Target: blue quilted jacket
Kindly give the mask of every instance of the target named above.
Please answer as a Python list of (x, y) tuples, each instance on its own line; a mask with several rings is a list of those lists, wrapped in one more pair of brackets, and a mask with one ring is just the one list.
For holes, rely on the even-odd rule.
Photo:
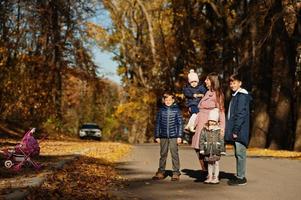
[(155, 138), (181, 138), (183, 134), (183, 121), (181, 112), (179, 108), (176, 104), (174, 104), (170, 106), (161, 106), (157, 114), (156, 126), (155, 133)]

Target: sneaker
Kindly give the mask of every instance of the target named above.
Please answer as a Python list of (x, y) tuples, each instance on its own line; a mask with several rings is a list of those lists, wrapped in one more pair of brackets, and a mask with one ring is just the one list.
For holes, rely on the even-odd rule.
[(216, 177), (214, 176), (210, 183), (213, 184), (219, 184), (219, 180), (218, 177)]
[(173, 174), (172, 179), (171, 177), (171, 181), (179, 181), (180, 177), (181, 176), (177, 174)]
[(238, 178), (232, 179), (228, 181), (228, 185), (232, 186), (241, 185), (246, 185), (247, 184), (247, 180), (244, 176), (244, 178), (240, 179), (242, 178)]
[(204, 184), (210, 184), (211, 183), (213, 179), (212, 180), (212, 176), (207, 176), (207, 178), (204, 182)]
[(161, 172), (156, 172), (155, 176), (152, 177), (153, 180), (161, 180), (165, 178), (165, 175)]

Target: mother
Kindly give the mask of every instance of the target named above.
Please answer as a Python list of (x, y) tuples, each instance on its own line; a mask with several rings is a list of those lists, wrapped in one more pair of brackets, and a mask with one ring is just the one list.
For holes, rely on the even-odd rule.
[(214, 108), (218, 108), (220, 112), (219, 124), (220, 124), (222, 131), (224, 135), (225, 123), (224, 101), (224, 95), (221, 88), (221, 84), (219, 80), (218, 74), (214, 72), (213, 72), (209, 74), (208, 74), (205, 81), (206, 86), (208, 90), (205, 95), (201, 100), (198, 105), (199, 110), (195, 123), (196, 127), (196, 131), (192, 139), (192, 147), (195, 149), (199, 159), (201, 166), (202, 170), (206, 170), (205, 164), (204, 161), (204, 156), (202, 156), (199, 152), (199, 140), (201, 131), (208, 119), (209, 112)]

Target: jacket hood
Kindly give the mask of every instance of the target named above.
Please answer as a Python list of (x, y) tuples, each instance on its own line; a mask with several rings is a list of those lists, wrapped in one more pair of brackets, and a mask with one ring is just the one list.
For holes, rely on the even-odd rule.
[(245, 94), (249, 94), (248, 91), (242, 88), (237, 92)]
[(240, 89), (232, 95), (235, 96), (236, 96), (237, 92), (238, 93), (244, 94), (248, 96), (248, 100), (251, 101), (253, 100), (252, 96), (250, 94), (246, 89), (242, 88)]
[(206, 125), (204, 126), (207, 130), (212, 131), (219, 130), (222, 128), (220, 126), (216, 125), (210, 126)]

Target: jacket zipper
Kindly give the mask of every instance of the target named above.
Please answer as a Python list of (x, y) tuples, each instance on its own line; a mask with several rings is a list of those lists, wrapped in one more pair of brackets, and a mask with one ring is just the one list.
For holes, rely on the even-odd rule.
[(167, 111), (167, 136), (169, 139), (169, 118), (170, 112), (170, 108), (168, 108)]

